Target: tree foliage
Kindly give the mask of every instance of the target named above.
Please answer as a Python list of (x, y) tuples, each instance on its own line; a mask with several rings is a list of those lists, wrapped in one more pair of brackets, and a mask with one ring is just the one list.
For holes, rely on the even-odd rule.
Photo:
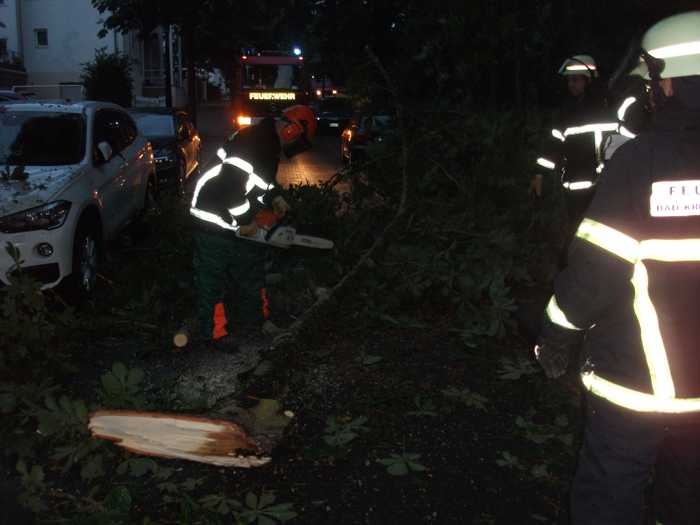
[(160, 25), (170, 24), (176, 26), (180, 31), (193, 30), (196, 40), (195, 59), (200, 64), (214, 63), (218, 65), (232, 60), (240, 51), (242, 47), (273, 48), (293, 39), (289, 37), (287, 29), (290, 23), (303, 26), (303, 20), (294, 21), (303, 11), (301, 0), (242, 2), (234, 0), (203, 0), (196, 2), (164, 2), (156, 0), (92, 0), (92, 5), (104, 14), (102, 34), (109, 30), (122, 32), (135, 31), (142, 37), (146, 36)]
[(310, 63), (333, 78), (348, 81), (359, 77), (359, 84), (367, 84), (366, 79), (372, 77), (363, 49), (368, 45), (388, 67), (411, 98), (430, 104), (444, 99), (450, 104), (467, 101), (474, 105), (523, 106), (556, 105), (558, 97), (564, 90), (555, 73), (562, 61), (571, 54), (590, 53), (596, 57), (604, 75), (614, 70), (632, 38), (661, 17), (697, 6), (692, 0), (673, 0), (662, 4), (633, 0), (610, 2), (599, 0), (571, 1), (535, 0), (531, 2), (512, 0), (478, 0), (466, 2), (403, 0), (348, 2), (333, 0), (308, 1), (309, 22), (306, 38), (313, 50)]
[(91, 62), (83, 64), (83, 72), (80, 79), (86, 90), (87, 98), (91, 100), (107, 101), (116, 103), (126, 107), (131, 106), (133, 82), (130, 71), (130, 61), (127, 57), (118, 53), (109, 53), (103, 48), (96, 51), (95, 59)]

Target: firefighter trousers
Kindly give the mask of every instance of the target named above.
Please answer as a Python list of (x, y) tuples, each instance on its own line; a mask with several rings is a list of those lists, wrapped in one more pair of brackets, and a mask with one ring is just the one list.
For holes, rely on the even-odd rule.
[[(697, 440), (700, 435), (700, 415), (665, 415), (634, 412), (617, 406), (589, 393), (587, 402), (584, 440), (571, 492), (571, 525), (643, 525), (648, 523), (647, 517), (653, 513), (658, 523), (664, 525), (697, 525), (700, 521), (700, 447)], [(645, 495), (651, 492), (652, 498), (646, 502)]]
[(261, 323), (269, 314), (265, 287), (265, 272), (264, 267), (267, 249), (264, 244), (233, 238), (229, 238), (197, 230), (193, 233), (194, 249), (193, 266), (195, 283), (197, 294), (197, 314), (201, 336), (206, 339), (223, 337), (241, 325)]
[(591, 202), (595, 192), (595, 188), (583, 190), (564, 190), (567, 218), (565, 241), (559, 256), (558, 266), (561, 270), (567, 266), (569, 247), (588, 208)]

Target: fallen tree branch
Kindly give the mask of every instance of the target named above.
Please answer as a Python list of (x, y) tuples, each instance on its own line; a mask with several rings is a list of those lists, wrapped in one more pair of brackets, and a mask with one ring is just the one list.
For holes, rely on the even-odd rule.
[(299, 337), (314, 321), (318, 321), (324, 309), (331, 305), (354, 280), (362, 268), (370, 263), (373, 257), (386, 242), (387, 238), (406, 212), (408, 196), (408, 177), (409, 143), (404, 110), (397, 87), (379, 59), (370, 48), (366, 46), (365, 50), (370, 60), (379, 71), (396, 103), (397, 122), (401, 140), (401, 151), (402, 187), (398, 207), (394, 215), (374, 241), (370, 247), (347, 273), (330, 290), (328, 294), (321, 297), (281, 334), (275, 338), (272, 347), (278, 350), (286, 346), (293, 346)]

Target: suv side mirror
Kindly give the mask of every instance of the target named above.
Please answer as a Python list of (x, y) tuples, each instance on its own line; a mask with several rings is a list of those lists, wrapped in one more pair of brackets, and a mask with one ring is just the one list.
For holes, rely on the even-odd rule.
[(102, 158), (103, 162), (108, 162), (112, 158), (113, 154), (113, 150), (107, 141), (103, 141), (97, 144), (97, 148)]

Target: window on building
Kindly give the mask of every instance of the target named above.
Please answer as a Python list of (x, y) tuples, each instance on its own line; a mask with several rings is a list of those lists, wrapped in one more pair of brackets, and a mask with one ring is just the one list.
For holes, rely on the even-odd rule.
[[(8, 54), (7, 43), (7, 39), (5, 38), (0, 38), (0, 59), (5, 58), (7, 58)], [(2, 0), (0, 0), (0, 5), (2, 2)]]
[(48, 47), (48, 29), (34, 29), (35, 37), (35, 41), (36, 47)]

